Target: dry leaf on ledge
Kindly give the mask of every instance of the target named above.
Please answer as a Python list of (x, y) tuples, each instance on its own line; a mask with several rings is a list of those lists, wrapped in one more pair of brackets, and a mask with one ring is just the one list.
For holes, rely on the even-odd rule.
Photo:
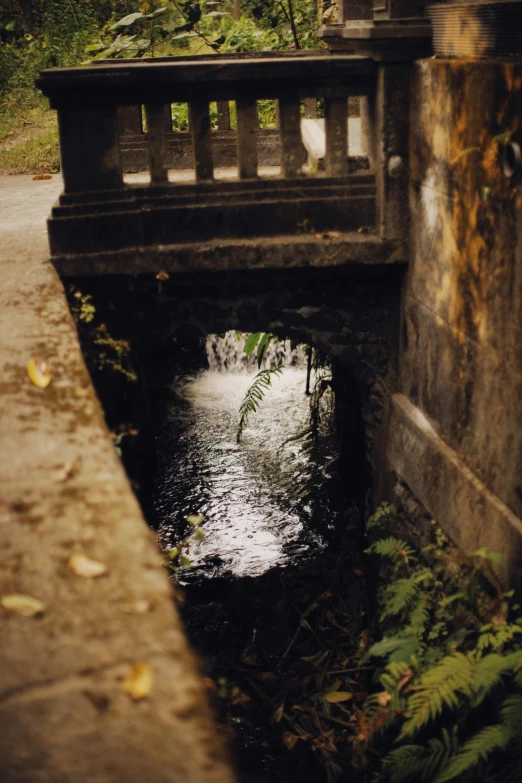
[(39, 388), (45, 388), (51, 383), (51, 376), (47, 362), (37, 358), (32, 358), (27, 365), (27, 373), (30, 380), (33, 384)]
[(7, 610), (15, 612), (23, 616), (32, 617), (42, 613), (45, 609), (45, 605), (40, 601), (30, 596), (21, 594), (11, 594), (0, 597), (0, 605)]
[(68, 563), (69, 568), (77, 575), (86, 578), (96, 578), (106, 574), (108, 570), (107, 566), (103, 563), (92, 559), (82, 553), (76, 552), (70, 555)]
[(138, 663), (130, 668), (122, 684), (123, 691), (129, 695), (134, 700), (139, 700), (147, 697), (151, 690), (153, 678), (153, 673), (152, 669), (148, 664), (142, 663)]

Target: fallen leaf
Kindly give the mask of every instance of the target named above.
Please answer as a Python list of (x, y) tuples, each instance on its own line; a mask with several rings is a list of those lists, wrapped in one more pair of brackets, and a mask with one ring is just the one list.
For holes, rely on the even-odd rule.
[(341, 232), (337, 231), (330, 230), (322, 232), (318, 233), (315, 233), (315, 237), (319, 239), (339, 239), (341, 236)]
[(279, 723), (281, 720), (283, 715), (284, 709), (284, 700), (274, 712), (272, 715), (271, 720), (272, 723)]
[(30, 380), (33, 384), (39, 388), (45, 388), (50, 384), (51, 380), (48, 363), (38, 358), (32, 358), (27, 365), (27, 373)]
[(400, 692), (403, 687), (415, 676), (414, 669), (408, 668), (404, 673), (400, 679), (397, 684), (397, 691)]
[(41, 174), (33, 176), (33, 181), (49, 180), (52, 179), (52, 176), (48, 174)]
[(152, 669), (148, 664), (142, 663), (136, 663), (128, 672), (122, 684), (123, 691), (129, 695), (134, 700), (140, 700), (147, 697), (151, 690), (153, 678), (153, 673)]
[(170, 276), (169, 275), (166, 271), (162, 270), (156, 275), (156, 279), (160, 281), (164, 281), (168, 280)]
[(377, 694), (377, 698), (378, 704), (382, 707), (386, 707), (392, 699), (392, 697), (390, 693), (386, 691), (383, 691)]
[(146, 600), (137, 600), (136, 602), (129, 604), (125, 604), (121, 606), (121, 610), (125, 613), (130, 614), (145, 614), (152, 610), (152, 606), (150, 602)]
[(234, 694), (231, 700), (231, 705), (238, 707), (246, 707), (250, 702), (250, 697), (244, 692), (238, 689), (238, 692)]
[(353, 694), (351, 692), (341, 691), (332, 691), (322, 696), (322, 699), (330, 703), (345, 702), (350, 700), (353, 698)]
[(190, 523), (191, 525), (196, 526), (201, 525), (204, 520), (204, 516), (201, 514), (192, 514), (185, 517), (186, 521)]
[(92, 559), (80, 552), (75, 552), (71, 554), (68, 563), (69, 567), (75, 574), (84, 578), (96, 578), (106, 574), (108, 570), (107, 566), (103, 563)]
[(32, 617), (42, 613), (45, 609), (45, 605), (40, 601), (30, 596), (21, 594), (10, 594), (0, 597), (0, 605), (4, 608), (10, 611), (15, 612), (23, 616)]
[(389, 722), (390, 718), (389, 713), (387, 709), (383, 707), (379, 707), (373, 718), (371, 726), (372, 732), (373, 733), (377, 732), (385, 726)]
[(292, 750), (297, 742), (300, 738), (300, 737), (290, 732), (286, 731), (283, 736), (283, 741), (286, 747), (290, 750)]
[(62, 483), (66, 481), (72, 477), (74, 473), (75, 469), (75, 459), (63, 465), (60, 469), (55, 471), (54, 480), (58, 483)]

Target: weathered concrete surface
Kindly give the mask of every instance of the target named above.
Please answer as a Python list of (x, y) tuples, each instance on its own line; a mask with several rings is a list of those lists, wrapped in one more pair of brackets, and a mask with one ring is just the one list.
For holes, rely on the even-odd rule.
[[(411, 119), (411, 259), (404, 304), (400, 390), (429, 418), (436, 432), (486, 487), (519, 521), (522, 516), (522, 352), (522, 198), (520, 170), (507, 178), (502, 163), (506, 143), (519, 140), (522, 111), (522, 65), (514, 61), (435, 60), (416, 63), (413, 85), (414, 104)], [(491, 527), (498, 526), (497, 532), (487, 531), (487, 524), (477, 524), (473, 507), (481, 502), (480, 496), (457, 510), (449, 501), (446, 507), (438, 506), (437, 521), (452, 531), (458, 523), (466, 548), (476, 548), (495, 541), (510, 569), (511, 578), (518, 577), (511, 553), (514, 541), (496, 515), (486, 516)], [(426, 493), (426, 486), (418, 498), (435, 514)], [(413, 486), (420, 468), (402, 477)]]
[(518, 587), (522, 586), (519, 564), (522, 558), (522, 522), (477, 476), (464, 461), (436, 432), (433, 426), (421, 410), (413, 405), (404, 395), (396, 394), (392, 399), (388, 448), (389, 459), (399, 477), (405, 480), (409, 487), (438, 522), (443, 521), (446, 531), (462, 550), (469, 553), (482, 546), (491, 552), (502, 552), (504, 556), (500, 565), (494, 567), (502, 584), (511, 583)]
[[(3, 783), (110, 783), (155, 781), (232, 782), (233, 776), (212, 722), (201, 682), (172, 601), (172, 590), (160, 562), (153, 535), (146, 525), (114, 449), (86, 369), (60, 283), (47, 258), (45, 218), (61, 184), (58, 180), (39, 182), (14, 177), (0, 179), (0, 210), (2, 286), (0, 296), (0, 596), (17, 593), (36, 598), (46, 606), (42, 616), (26, 617), (0, 607), (0, 778)], [(122, 689), (122, 680), (134, 663), (149, 664), (153, 673), (149, 697), (134, 702)], [(94, 580), (75, 575), (68, 564), (73, 552), (80, 552), (107, 565), (108, 573)], [(27, 362), (36, 355), (49, 362), (53, 381), (45, 390), (32, 385), (26, 373)]]

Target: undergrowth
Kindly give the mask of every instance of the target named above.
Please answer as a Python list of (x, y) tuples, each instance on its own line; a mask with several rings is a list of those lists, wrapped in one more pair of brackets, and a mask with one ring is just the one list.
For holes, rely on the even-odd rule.
[(362, 663), (377, 662), (371, 693), (368, 698), (356, 742), (361, 752), (361, 765), (372, 772), (372, 783), (444, 783), (448, 781), (471, 783), (480, 781), (513, 783), (522, 780), (522, 616), (512, 592), (497, 592), (482, 578), (479, 567), (489, 561), (498, 562), (498, 556), (481, 550), (466, 560), (454, 550), (442, 532), (434, 525), (435, 542), (418, 551), (408, 542), (392, 534), (394, 513), (391, 507), (383, 506), (367, 522), (368, 553), (378, 559), (381, 583), (378, 594), (378, 623), (382, 639), (369, 648)]

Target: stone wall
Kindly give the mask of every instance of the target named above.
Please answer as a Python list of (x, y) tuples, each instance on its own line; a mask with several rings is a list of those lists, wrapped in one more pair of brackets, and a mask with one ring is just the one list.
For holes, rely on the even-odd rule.
[(107, 310), (111, 309), (111, 301), (117, 302), (120, 313), (131, 313), (132, 317), (124, 327), (146, 366), (149, 357), (158, 350), (156, 361), (168, 362), (169, 348), (176, 341), (196, 350), (206, 335), (236, 329), (247, 332), (268, 331), (278, 336), (319, 348), (353, 376), (366, 428), (366, 455), (376, 474), (382, 463), (389, 397), (395, 386), (399, 302), (403, 273), (399, 266), (366, 267), (362, 265), (348, 270), (303, 270), (299, 276), (266, 270), (256, 273), (177, 275), (168, 280), (159, 281), (150, 275), (132, 278), (75, 279), (75, 283), (80, 289), (93, 291), (94, 301)]
[(409, 271), (404, 300), (399, 386), (404, 396), (395, 398), (389, 453), (392, 465), (436, 519), (466, 551), (483, 546), (504, 553), (503, 580), (517, 580), (522, 531), (522, 351), (522, 198), (520, 169), (510, 172), (505, 165), (504, 156), (516, 157), (509, 143), (520, 142), (520, 120), (522, 109), (522, 67), (514, 62), (443, 60), (422, 60), (415, 66), (411, 123), (410, 198), (412, 224)]
[[(234, 779), (223, 744), (214, 725), (195, 658), (189, 648), (153, 534), (147, 526), (115, 450), (78, 344), (78, 339), (60, 281), (47, 259), (45, 226), (40, 209), (41, 199), (53, 198), (53, 183), (34, 183), (31, 178), (4, 177), (0, 189), (0, 216), (5, 221), (2, 227), (0, 313), (0, 600), (0, 780), (4, 783), (208, 783), (231, 783)], [(26, 367), (31, 358), (48, 363), (51, 380), (45, 388), (31, 382)], [(6, 596), (21, 595), (37, 601), (33, 617), (13, 610)], [(138, 663), (149, 684), (141, 692), (128, 693), (129, 677)], [(97, 577), (73, 565), (81, 556), (104, 571)]]

